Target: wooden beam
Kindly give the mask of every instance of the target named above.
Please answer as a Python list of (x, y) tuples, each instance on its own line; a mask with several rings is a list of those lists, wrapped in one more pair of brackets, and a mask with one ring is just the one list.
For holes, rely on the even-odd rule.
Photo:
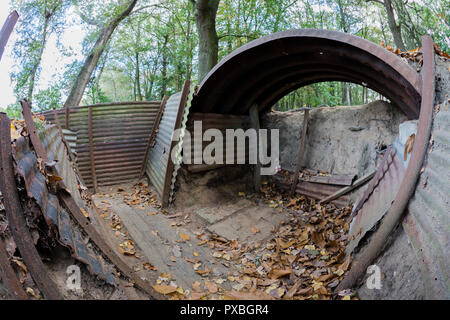
[(319, 202), (319, 204), (322, 204), (327, 203), (336, 199), (344, 195), (362, 185), (374, 177), (375, 173), (375, 171), (372, 172), (366, 175), (355, 181), (355, 183), (350, 186), (345, 187), (339, 190), (335, 193), (327, 197)]
[(255, 129), (257, 133), (257, 148), (256, 146), (255, 151), (257, 154), (257, 162), (254, 168), (253, 180), (254, 184), (254, 188), (256, 192), (260, 192), (261, 182), (261, 164), (259, 160), (258, 153), (260, 145), (259, 144), (259, 132), (260, 128), (259, 115), (258, 108), (256, 104), (254, 104), (250, 109), (249, 111), (251, 127)]
[(94, 193), (97, 193), (98, 188), (95, 167), (94, 145), (93, 142), (93, 126), (92, 107), (88, 107), (88, 127), (89, 143), (90, 163), (91, 169), (91, 173), (94, 189)]
[(146, 168), (149, 152), (152, 147), (153, 147), (153, 143), (156, 138), (158, 128), (168, 99), (168, 95), (165, 95), (162, 101), (157, 115), (155, 119), (153, 127), (148, 141), (147, 144), (143, 161), (139, 177), (140, 180), (143, 176)]
[(303, 127), (302, 132), (299, 151), (297, 159), (296, 168), (295, 168), (293, 180), (290, 192), (291, 196), (295, 195), (295, 191), (299, 178), (299, 172), (301, 168), (304, 151), (306, 143), (307, 131), (309, 116), (309, 108), (305, 108), (304, 111)]

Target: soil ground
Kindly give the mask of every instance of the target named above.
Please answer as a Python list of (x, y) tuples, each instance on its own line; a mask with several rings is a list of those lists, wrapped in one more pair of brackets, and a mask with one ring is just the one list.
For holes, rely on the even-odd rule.
[[(145, 180), (103, 188), (92, 198), (97, 212), (95, 219), (111, 245), (124, 255), (125, 260), (142, 278), (151, 282), (156, 290), (171, 299), (330, 299), (332, 290), (343, 277), (349, 266), (349, 259), (345, 259), (344, 251), (348, 226), (345, 221), (350, 209), (338, 209), (332, 205), (322, 207), (303, 196), (290, 198), (283, 195), (265, 183), (260, 194), (244, 194), (245, 178), (212, 189), (211, 184), (221, 173), (206, 173), (195, 178), (184, 176), (177, 192), (176, 205), (169, 210), (162, 210), (155, 193)], [(354, 294), (346, 291), (340, 298), (350, 299)], [(197, 199), (189, 204), (184, 199), (190, 195)], [(189, 184), (189, 192), (184, 189)]]

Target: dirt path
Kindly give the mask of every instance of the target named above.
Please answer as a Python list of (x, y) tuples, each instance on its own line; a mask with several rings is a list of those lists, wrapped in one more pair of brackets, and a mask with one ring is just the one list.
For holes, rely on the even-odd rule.
[[(344, 211), (332, 207), (319, 210), (305, 198), (291, 199), (288, 204), (281, 195), (268, 188), (264, 196), (237, 194), (236, 199), (200, 209), (181, 211), (160, 209), (158, 200), (145, 181), (107, 188), (92, 197), (109, 235), (110, 242), (126, 256), (126, 260), (141, 277), (153, 283), (155, 289), (173, 299), (280, 299), (305, 298), (318, 299), (331, 297), (331, 291), (348, 267), (348, 263), (341, 268), (331, 266), (343, 262), (343, 244), (345, 240), (342, 233), (337, 235), (326, 227), (332, 215), (338, 218), (344, 231)], [(304, 211), (306, 204), (311, 214)], [(315, 230), (323, 229), (324, 235)]]

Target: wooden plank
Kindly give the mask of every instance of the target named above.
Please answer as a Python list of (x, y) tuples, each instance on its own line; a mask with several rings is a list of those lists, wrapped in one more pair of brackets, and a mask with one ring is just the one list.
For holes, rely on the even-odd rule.
[(328, 184), (346, 186), (352, 185), (354, 179), (355, 179), (356, 175), (340, 175), (330, 174), (328, 175), (322, 175), (306, 176), (299, 178), (299, 180), (309, 182), (319, 183), (322, 184)]
[(157, 130), (159, 126), (168, 98), (167, 94), (166, 96), (165, 94), (161, 103), (158, 113), (154, 122), (152, 130), (146, 147), (144, 158), (141, 168), (139, 179), (143, 177), (146, 167), (150, 149), (153, 147), (154, 140), (156, 139)]
[(354, 184), (341, 189), (335, 193), (327, 197), (319, 202), (321, 204), (326, 203), (338, 198), (343, 195), (353, 190), (362, 185), (374, 177), (375, 173), (375, 171), (374, 171), (370, 173), (357, 180), (356, 180)]
[(91, 172), (94, 189), (94, 193), (97, 193), (98, 188), (95, 167), (95, 159), (94, 152), (93, 137), (92, 130), (93, 126), (92, 115), (92, 107), (89, 107), (88, 112), (88, 125), (89, 145), (90, 160)]
[(309, 115), (309, 108), (305, 108), (304, 115), (303, 123), (303, 127), (299, 150), (296, 167), (294, 173), (294, 178), (292, 183), (290, 192), (291, 196), (295, 194), (295, 190), (298, 182), (299, 176), (299, 172), (301, 168), (302, 161), (305, 147), (306, 143), (307, 130)]
[(259, 160), (258, 154), (259, 146), (260, 148), (259, 141), (259, 134), (260, 126), (258, 108), (256, 104), (254, 104), (250, 109), (249, 111), (251, 127), (255, 129), (257, 133), (257, 147), (255, 150), (257, 153), (257, 162), (255, 166), (254, 167), (253, 179), (254, 185), (254, 189), (257, 193), (258, 192), (260, 191), (261, 183), (261, 164)]

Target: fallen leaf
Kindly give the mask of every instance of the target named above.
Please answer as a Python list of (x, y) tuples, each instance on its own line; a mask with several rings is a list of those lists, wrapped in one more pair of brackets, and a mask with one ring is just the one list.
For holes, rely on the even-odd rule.
[(177, 288), (173, 286), (169, 285), (152, 285), (152, 286), (158, 293), (166, 295), (177, 291)]
[(255, 228), (257, 227), (252, 227), (251, 230), (253, 234), (255, 234), (259, 232), (259, 229)]
[(212, 293), (216, 293), (218, 290), (218, 288), (216, 284), (212, 282), (207, 281), (206, 283), (205, 281), (205, 285), (209, 292)]
[(180, 233), (179, 235), (181, 239), (185, 241), (189, 241), (190, 240), (190, 236), (187, 234), (180, 232)]
[(288, 275), (292, 273), (292, 269), (283, 269), (285, 270), (279, 269), (272, 269), (272, 271), (270, 273), (270, 277), (273, 279), (277, 279), (284, 276)]

